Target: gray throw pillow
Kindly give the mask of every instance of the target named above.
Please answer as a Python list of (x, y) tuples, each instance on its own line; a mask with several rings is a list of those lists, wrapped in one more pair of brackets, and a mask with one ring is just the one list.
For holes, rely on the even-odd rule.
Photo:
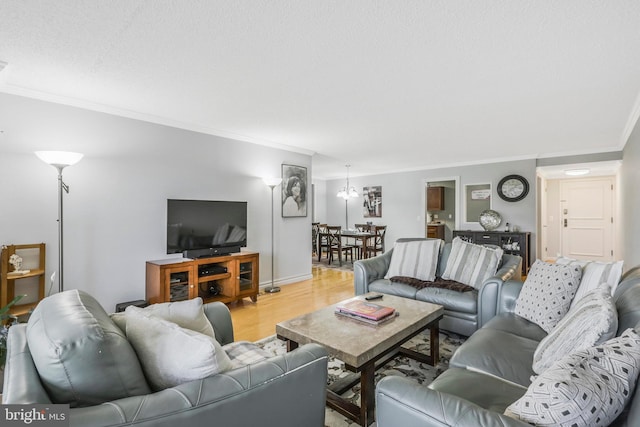
[(632, 329), (628, 329), (620, 337), (614, 338), (600, 345), (565, 356), (536, 378), (522, 397), (507, 408), (505, 415), (536, 425), (584, 427), (602, 427), (610, 425), (624, 409), (634, 390), (640, 368), (640, 336)]
[(149, 382), (156, 391), (223, 372), (232, 368), (231, 360), (216, 340), (210, 336), (181, 327), (176, 324), (157, 317), (137, 307), (130, 306), (127, 310), (127, 337), (138, 355), (143, 369)]
[(582, 268), (577, 265), (561, 265), (548, 263), (537, 259), (532, 266), (516, 302), (514, 313), (536, 324), (549, 333), (566, 314), (577, 291), (580, 283)]
[(618, 326), (617, 312), (608, 287), (606, 286), (591, 291), (572, 307), (566, 315), (539, 344), (534, 354), (532, 369), (535, 373), (540, 374), (565, 355), (597, 345), (615, 336)]
[(144, 308), (130, 306), (123, 312), (110, 314), (112, 319), (122, 331), (126, 331), (127, 316), (132, 309), (141, 310), (148, 314), (177, 324), (181, 327), (205, 334), (215, 339), (213, 327), (204, 312), (203, 301), (199, 296), (190, 300), (162, 303), (153, 304)]

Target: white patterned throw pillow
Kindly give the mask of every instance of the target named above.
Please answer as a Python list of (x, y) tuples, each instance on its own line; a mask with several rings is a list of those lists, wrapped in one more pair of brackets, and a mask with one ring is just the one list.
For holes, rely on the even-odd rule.
[(438, 239), (402, 242), (396, 242), (391, 257), (390, 265), (385, 277), (387, 279), (398, 276), (410, 277), (425, 281), (435, 281), (438, 260), (441, 248), (442, 240)]
[(505, 415), (536, 425), (588, 427), (608, 426), (623, 411), (633, 392), (640, 369), (640, 336), (632, 329), (628, 329), (620, 337), (614, 338), (600, 345), (565, 356), (536, 378), (529, 387), (526, 394), (507, 408)]
[(614, 337), (618, 327), (617, 311), (609, 290), (608, 286), (595, 289), (586, 294), (575, 306), (571, 307), (569, 311), (551, 331), (539, 344), (534, 354), (532, 369), (535, 373), (540, 374), (565, 355), (597, 345)]
[(582, 273), (582, 267), (575, 265), (565, 265), (551, 264), (537, 259), (532, 266), (516, 302), (514, 313), (536, 324), (549, 333), (567, 313), (579, 286)]
[(480, 289), (483, 283), (489, 278), (495, 275), (503, 254), (503, 249), (473, 244), (456, 237), (453, 239), (451, 249), (445, 270), (442, 275), (443, 279), (456, 281)]

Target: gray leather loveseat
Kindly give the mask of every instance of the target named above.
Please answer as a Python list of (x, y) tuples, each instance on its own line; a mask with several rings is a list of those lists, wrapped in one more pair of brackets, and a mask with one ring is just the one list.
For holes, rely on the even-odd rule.
[[(525, 394), (532, 374), (532, 362), (536, 348), (546, 334), (539, 326), (513, 313), (523, 283), (509, 281), (503, 286), (499, 303), (499, 314), (467, 340), (456, 352), (450, 362), (450, 367), (427, 387), (399, 377), (386, 377), (379, 382), (376, 389), (376, 415), (378, 427), (424, 427), (434, 426), (478, 427), (523, 427), (531, 425), (503, 414), (506, 408)], [(640, 270), (636, 269), (623, 277), (613, 296), (617, 314), (617, 329), (616, 336), (620, 336), (626, 329), (640, 326)], [(619, 427), (640, 425), (640, 387), (636, 381), (635, 389), (624, 411), (609, 425)], [(583, 392), (574, 394), (574, 399), (582, 399)]]
[[(71, 403), (70, 426), (111, 426), (126, 425), (159, 427), (190, 426), (247, 426), (272, 425), (296, 427), (324, 425), (327, 369), (327, 353), (319, 344), (304, 345), (289, 353), (158, 391), (152, 392), (141, 373), (136, 354), (128, 345), (127, 338), (93, 298), (80, 291), (68, 291), (43, 299), (38, 309), (51, 297), (56, 304), (46, 304), (37, 316), (45, 332), (41, 334), (42, 340), (32, 338), (27, 332), (27, 323), (10, 327), (2, 404), (46, 404), (85, 400), (84, 404)], [(72, 337), (65, 350), (60, 348), (61, 360), (50, 360), (51, 371), (61, 364), (65, 374), (43, 381), (31, 355), (48, 350), (37, 347), (47, 346), (48, 331), (55, 331), (56, 337)], [(234, 337), (229, 309), (221, 302), (203, 305), (205, 315), (213, 327), (216, 339), (222, 344), (232, 343)], [(129, 396), (112, 399), (107, 397), (121, 391), (113, 389), (128, 381)], [(70, 391), (61, 392), (67, 383), (73, 384)], [(88, 394), (96, 402), (87, 404)]]
[[(516, 255), (503, 254), (496, 274), (485, 281), (479, 290), (468, 292), (460, 292), (453, 290), (438, 288), (428, 288), (420, 289), (404, 283), (393, 282), (384, 278), (390, 266), (393, 248), (382, 255), (372, 258), (356, 261), (354, 265), (354, 280), (355, 294), (359, 295), (369, 292), (376, 292), (420, 300), (444, 306), (444, 315), (439, 325), (440, 329), (446, 330), (466, 336), (470, 335), (496, 315), (498, 297), (500, 293), (503, 282), (511, 278), (516, 272), (521, 271), (522, 258)], [(451, 243), (445, 243), (438, 261), (437, 276), (441, 276), (445, 270), (451, 249)], [(401, 238), (396, 242), (406, 242), (422, 240), (428, 240), (423, 238)]]

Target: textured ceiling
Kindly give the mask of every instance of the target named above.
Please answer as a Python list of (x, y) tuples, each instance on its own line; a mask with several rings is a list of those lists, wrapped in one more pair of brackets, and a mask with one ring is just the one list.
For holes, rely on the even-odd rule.
[(60, 102), (248, 141), (314, 153), (313, 170), (315, 178), (344, 177), (346, 163), (352, 164), (351, 175), (358, 175), (503, 160), (621, 150), (637, 115), (640, 86), (640, 1), (556, 1), (406, 0), (294, 1), (272, 0), (160, 1), (0, 0), (0, 60), (9, 63), (0, 76), (0, 91)]

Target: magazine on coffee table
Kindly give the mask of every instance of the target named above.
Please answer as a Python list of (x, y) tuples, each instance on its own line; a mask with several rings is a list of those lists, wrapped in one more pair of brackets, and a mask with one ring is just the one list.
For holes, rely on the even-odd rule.
[(336, 310), (335, 313), (336, 315), (352, 319), (371, 325), (379, 325), (393, 319), (399, 315), (399, 312), (396, 311), (392, 314), (382, 318), (379, 320), (373, 320), (363, 317), (345, 312), (343, 312)]
[(395, 308), (384, 306), (359, 299), (352, 299), (339, 304), (336, 307), (336, 312), (345, 313), (375, 321), (378, 321), (394, 314), (395, 312)]

